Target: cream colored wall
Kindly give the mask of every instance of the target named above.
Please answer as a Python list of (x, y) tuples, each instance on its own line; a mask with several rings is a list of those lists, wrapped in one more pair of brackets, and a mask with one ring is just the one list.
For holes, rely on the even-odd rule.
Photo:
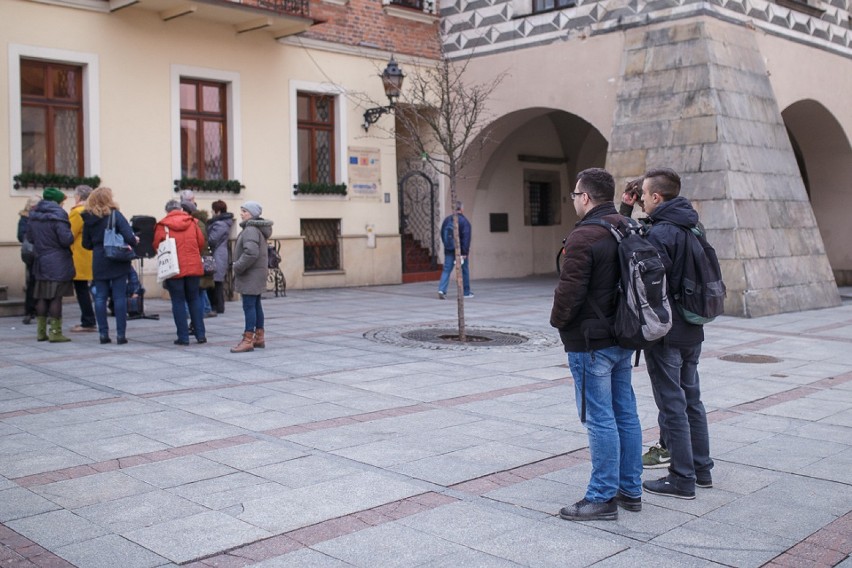
[[(369, 223), (384, 242), (398, 239), (395, 149), (393, 138), (375, 128), (366, 136), (361, 126), (363, 111), (355, 98), (342, 97), (346, 118), (345, 129), (349, 135), (343, 146), (369, 147), (381, 149), (381, 188), (377, 199), (341, 198), (306, 198), (292, 197), (290, 80), (329, 84), (331, 78), (348, 93), (364, 92), (375, 101), (385, 99), (377, 74), (386, 61), (373, 53), (350, 55), (277, 44), (265, 31), (236, 35), (231, 27), (202, 21), (189, 16), (163, 23), (157, 14), (134, 6), (109, 14), (19, 0), (3, 0), (3, 16), (0, 20), (0, 45), (19, 44), (97, 54), (100, 71), (100, 170), (86, 173), (100, 175), (103, 184), (112, 187), (124, 214), (162, 217), (165, 202), (174, 197), (172, 162), (177, 149), (172, 146), (172, 65), (238, 74), (239, 104), (237, 112), (241, 135), (235, 146), (242, 167), (236, 173), (246, 187), (241, 194), (201, 194), (196, 197), (200, 207), (208, 210), (211, 202), (222, 198), (235, 214), (241, 202), (253, 199), (263, 204), (265, 217), (275, 220), (273, 237), (299, 238), (301, 218), (340, 218), (345, 242), (363, 240)], [(0, 192), (1, 242), (6, 244), (2, 256), (4, 264), (18, 264), (14, 230), (17, 214), (30, 192), (11, 189), (10, 153), (8, 136), (0, 136), (0, 179), (7, 189)], [(362, 246), (345, 244), (344, 281), (371, 284), (400, 282), (398, 256), (370, 253)], [(287, 259), (287, 278), (290, 286), (310, 285)], [(0, 109), (9, 108), (9, 89), (0, 89)], [(0, 132), (9, 132), (8, 112), (0, 112)], [(0, 77), (8, 78), (8, 57), (0, 58)], [(384, 203), (384, 193), (390, 193), (390, 203)], [(12, 274), (10, 283), (24, 277)], [(395, 270), (384, 266), (384, 261), (394, 264)]]

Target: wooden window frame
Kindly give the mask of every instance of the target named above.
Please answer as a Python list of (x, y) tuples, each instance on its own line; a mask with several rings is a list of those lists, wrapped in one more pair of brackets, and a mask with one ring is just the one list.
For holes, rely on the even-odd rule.
[[(336, 152), (337, 142), (336, 138), (337, 122), (336, 108), (337, 102), (336, 97), (332, 94), (297, 91), (298, 99), (306, 98), (308, 102), (307, 107), (310, 115), (306, 118), (299, 117), (297, 112), (297, 131), (309, 131), (309, 149), (310, 153), (309, 166), (309, 179), (299, 179), (297, 183), (321, 183), (318, 177), (318, 163), (316, 153), (316, 133), (321, 132), (330, 132), (329, 149), (329, 166), (331, 178), (329, 183), (333, 184), (337, 183), (337, 175)], [(322, 98), (329, 100), (330, 105), (329, 112), (330, 122), (323, 122), (316, 119), (315, 110), (316, 106), (315, 101)], [(301, 155), (297, 166), (301, 174)], [(299, 106), (297, 102), (297, 110)]]
[[(84, 69), (82, 65), (70, 64), (53, 61), (39, 60), (25, 57), (20, 59), (20, 72), (23, 73), (25, 67), (38, 67), (44, 70), (44, 96), (28, 95), (20, 92), (21, 112), (25, 107), (46, 109), (46, 117), (45, 128), (46, 134), (46, 153), (45, 160), (47, 171), (34, 173), (56, 173), (80, 176), (85, 175), (85, 167), (84, 106), (83, 79)], [(71, 110), (76, 111), (77, 132), (77, 163), (75, 172), (56, 172), (56, 135), (54, 129), (54, 119), (56, 110)], [(60, 70), (75, 70), (75, 85), (76, 99), (55, 98), (53, 90), (55, 73)]]
[[(220, 81), (181, 77), (179, 86), (188, 85), (193, 85), (196, 91), (195, 98), (196, 110), (191, 110), (180, 107), (180, 127), (182, 131), (182, 123), (187, 120), (195, 121), (197, 125), (196, 132), (196, 146), (198, 154), (195, 158), (198, 165), (198, 176), (184, 176), (183, 174), (186, 170), (187, 149), (183, 147), (183, 140), (181, 136), (180, 156), (182, 177), (194, 177), (205, 180), (212, 179), (229, 179), (230, 157), (229, 153), (228, 84)], [(204, 155), (204, 130), (202, 125), (206, 122), (221, 123), (223, 135), (220, 144), (222, 171), (220, 178), (211, 178), (207, 177)], [(217, 112), (203, 110), (203, 87), (216, 87), (219, 91), (219, 108)]]

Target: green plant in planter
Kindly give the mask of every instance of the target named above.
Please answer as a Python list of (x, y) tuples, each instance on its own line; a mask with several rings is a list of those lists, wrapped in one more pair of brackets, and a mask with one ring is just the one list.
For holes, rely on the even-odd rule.
[(345, 196), (347, 193), (347, 184), (311, 183), (299, 183), (293, 185), (295, 195), (341, 195)]
[(177, 192), (183, 189), (190, 189), (194, 191), (227, 192), (238, 193), (245, 187), (239, 180), (208, 180), (193, 178), (182, 178), (179, 180), (174, 180), (174, 191)]
[(87, 185), (94, 188), (99, 187), (101, 181), (99, 176), (84, 177), (61, 174), (24, 172), (20, 174), (13, 176), (14, 185), (14, 189), (45, 187), (55, 187), (63, 189), (73, 189), (79, 185)]

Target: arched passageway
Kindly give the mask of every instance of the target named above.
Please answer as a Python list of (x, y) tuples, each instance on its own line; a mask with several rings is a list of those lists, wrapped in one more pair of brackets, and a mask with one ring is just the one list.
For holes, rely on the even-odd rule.
[(473, 225), (472, 276), (480, 278), (515, 277), (555, 272), (554, 258), (563, 238), (578, 219), (568, 194), (573, 190), (575, 175), (587, 167), (604, 167), (608, 142), (597, 129), (581, 117), (564, 111), (550, 108), (528, 108), (502, 116), (491, 125), (483, 151), (468, 167), (458, 185), (460, 198), (465, 202), (465, 212)]
[(831, 112), (819, 102), (812, 100), (801, 100), (787, 107), (782, 113), (824, 244), (829, 262), (839, 285), (852, 286), (852, 226), (849, 222), (849, 208), (852, 201), (852, 149), (849, 138)]

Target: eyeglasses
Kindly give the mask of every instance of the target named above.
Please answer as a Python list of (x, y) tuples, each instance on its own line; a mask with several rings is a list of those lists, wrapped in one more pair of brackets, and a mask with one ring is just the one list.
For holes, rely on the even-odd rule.
[(587, 192), (570, 192), (570, 194), (569, 195), (574, 199)]

